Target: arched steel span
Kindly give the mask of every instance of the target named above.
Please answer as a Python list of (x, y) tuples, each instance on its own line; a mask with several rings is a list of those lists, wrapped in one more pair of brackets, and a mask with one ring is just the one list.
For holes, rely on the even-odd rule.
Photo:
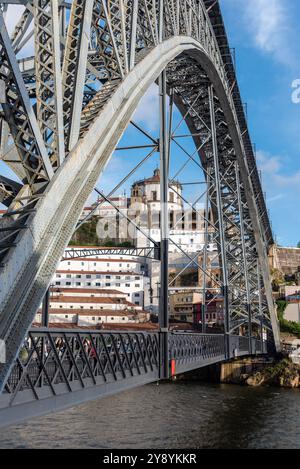
[[(5, 190), (13, 200), (6, 216), (1, 219), (0, 249), (2, 266), (0, 274), (0, 338), (7, 342), (7, 363), (1, 366), (0, 380), (3, 386), (25, 335), (75, 227), (85, 202), (128, 124), (140, 100), (152, 83), (166, 70), (167, 86), (189, 127), (198, 136), (195, 140), (210, 186), (210, 199), (214, 209), (215, 225), (218, 229), (223, 288), (227, 314), (227, 331), (229, 335), (231, 321), (252, 315), (257, 318), (257, 297), (262, 275), (267, 301), (263, 315), (271, 320), (275, 343), (279, 346), (278, 328), (271, 294), (267, 258), (267, 249), (272, 240), (252, 149), (231, 61), (228, 57), (228, 46), (225, 33), (217, 39), (213, 28), (223, 28), (218, 2), (197, 0), (171, 1), (153, 0), (98, 0), (92, 1), (74, 0), (71, 4), (69, 25), (65, 34), (65, 3), (54, 0), (25, 1), (26, 9), (11, 38), (7, 34), (4, 18), (0, 16), (1, 87), (6, 89), (2, 96), (2, 157), (16, 173), (24, 184), (16, 197), (16, 185), (11, 180), (11, 191), (6, 180)], [(35, 48), (34, 69), (30, 60), (18, 63), (15, 54), (26, 41), (26, 34), (32, 18), (34, 21)], [(60, 58), (61, 43), (65, 46), (62, 68)], [(36, 97), (36, 105), (30, 104), (31, 97)]]

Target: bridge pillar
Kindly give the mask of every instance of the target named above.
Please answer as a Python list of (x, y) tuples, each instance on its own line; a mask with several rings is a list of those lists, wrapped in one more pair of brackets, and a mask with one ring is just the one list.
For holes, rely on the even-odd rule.
[(225, 344), (226, 352), (226, 358), (230, 359), (230, 342), (229, 344), (230, 336), (230, 317), (229, 294), (229, 283), (227, 265), (225, 229), (223, 215), (223, 208), (220, 177), (219, 158), (219, 153), (217, 135), (215, 113), (214, 90), (212, 85), (208, 87), (210, 115), (211, 133), (213, 157), (214, 183), (215, 184), (218, 219), (218, 227), (220, 246), (220, 252), (222, 267), (222, 281), (223, 283), (222, 292), (224, 300), (224, 329), (226, 340)]
[(168, 193), (169, 171), (169, 160), (168, 141), (167, 122), (166, 101), (167, 97), (166, 80), (166, 71), (163, 71), (159, 78), (159, 97), (160, 119), (160, 138), (159, 142), (160, 160), (160, 208), (161, 206), (160, 219), (161, 242), (160, 249), (161, 253), (160, 288), (159, 311), (160, 341), (160, 378), (167, 379), (170, 373), (169, 368), (169, 343), (168, 339), (169, 329), (169, 322), (168, 273), (169, 230), (168, 213)]
[(240, 221), (240, 234), (242, 247), (243, 257), (243, 266), (245, 282), (246, 296), (246, 311), (248, 315), (248, 324), (249, 346), (249, 353), (252, 354), (252, 314), (250, 292), (250, 288), (248, 266), (247, 257), (247, 253), (245, 241), (245, 235), (244, 216), (242, 200), (241, 191), (240, 171), (237, 161), (235, 165), (236, 178), (236, 182), (238, 202), (238, 206)]

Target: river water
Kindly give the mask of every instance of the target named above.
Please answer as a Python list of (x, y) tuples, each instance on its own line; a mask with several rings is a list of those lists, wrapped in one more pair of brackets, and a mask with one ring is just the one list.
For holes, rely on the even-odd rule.
[(0, 448), (99, 448), (110, 449), (125, 448), (168, 449), (235, 448), (300, 448), (300, 391), (271, 388), (252, 388), (230, 385), (214, 385), (195, 382), (179, 382), (148, 385), (110, 397), (87, 403), (63, 412), (36, 419), (29, 422), (0, 431)]

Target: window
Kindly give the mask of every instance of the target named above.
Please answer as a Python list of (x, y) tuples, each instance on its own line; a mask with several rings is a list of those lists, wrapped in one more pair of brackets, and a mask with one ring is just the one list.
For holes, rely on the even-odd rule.
[(61, 275), (59, 274), (56, 275), (57, 278), (61, 278)]
[(121, 277), (120, 276), (116, 276), (116, 279), (121, 279)]
[(122, 320), (125, 321), (125, 317), (123, 317)]
[(66, 282), (67, 287), (68, 286), (71, 286), (71, 282)]
[(130, 276), (126, 276), (125, 278), (126, 280), (130, 280)]
[(136, 279), (134, 280), (140, 280), (140, 277), (138, 276), (134, 278)]
[(111, 266), (110, 265), (110, 263), (107, 263), (107, 267)]
[(114, 317), (111, 317), (112, 322), (114, 319)]
[(130, 286), (131, 285), (127, 283), (126, 282), (125, 287), (129, 288)]
[(78, 274), (77, 273), (76, 278), (81, 278), (81, 276), (82, 275)]
[(105, 285), (106, 287), (110, 287), (112, 285), (110, 283), (106, 283)]
[(81, 286), (81, 282), (76, 282), (77, 287), (78, 286)]
[(95, 317), (92, 317), (92, 320), (95, 321)]
[(71, 278), (71, 274), (67, 274), (66, 277), (67, 278)]
[(135, 287), (138, 288), (140, 287), (140, 284), (135, 284)]
[(134, 295), (135, 297), (139, 297), (140, 296), (139, 293), (135, 293)]
[(120, 287), (122, 285), (120, 283), (116, 283), (116, 287)]
[(174, 203), (174, 193), (172, 192), (170, 192), (170, 203)]
[(68, 265), (71, 265), (71, 262), (68, 262)]
[(157, 191), (152, 191), (151, 193), (152, 197), (152, 201), (157, 201)]
[(62, 283), (58, 281), (55, 282), (56, 285), (60, 285)]
[(102, 286), (101, 285), (101, 283), (96, 283), (95, 285), (98, 287)]
[(111, 279), (111, 277), (112, 276), (108, 275), (107, 274), (106, 279)]
[(137, 301), (135, 301), (135, 305), (139, 305), (139, 302)]
[(84, 262), (81, 262), (81, 266), (84, 266)]
[(85, 285), (90, 286), (91, 286), (91, 282), (89, 282)]
[(73, 309), (74, 308), (73, 305), (70, 305), (70, 309)]
[(90, 306), (90, 309), (94, 309), (94, 307), (92, 306)]
[(65, 318), (68, 318), (68, 315), (65, 315)]
[(98, 273), (96, 276), (97, 279), (100, 279), (101, 277), (100, 273), (99, 275)]
[(89, 274), (87, 275), (86, 276), (87, 279), (91, 279), (91, 275)]

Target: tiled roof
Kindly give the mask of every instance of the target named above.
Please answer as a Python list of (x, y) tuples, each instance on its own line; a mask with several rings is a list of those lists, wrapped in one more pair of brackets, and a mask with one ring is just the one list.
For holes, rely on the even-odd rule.
[(49, 291), (57, 293), (61, 292), (76, 293), (80, 293), (95, 294), (93, 293), (102, 294), (110, 294), (108, 295), (115, 294), (126, 295), (127, 297), (127, 293), (122, 292), (118, 290), (110, 289), (93, 288), (95, 289), (88, 288), (71, 288), (65, 287), (53, 286)]
[(73, 309), (69, 309), (61, 308), (59, 309), (55, 308), (51, 308), (49, 311), (50, 317), (51, 319), (51, 315), (67, 315), (90, 316), (113, 316), (111, 317), (118, 316), (122, 317), (125, 316), (131, 316), (135, 314), (135, 312), (134, 311), (116, 310), (108, 310), (110, 309), (103, 310), (97, 309), (99, 310), (95, 310)]
[(89, 297), (69, 296), (55, 296), (50, 298), (50, 303), (80, 303), (103, 304), (119, 304), (134, 307), (137, 306), (127, 301), (126, 299), (122, 298), (99, 297)]

